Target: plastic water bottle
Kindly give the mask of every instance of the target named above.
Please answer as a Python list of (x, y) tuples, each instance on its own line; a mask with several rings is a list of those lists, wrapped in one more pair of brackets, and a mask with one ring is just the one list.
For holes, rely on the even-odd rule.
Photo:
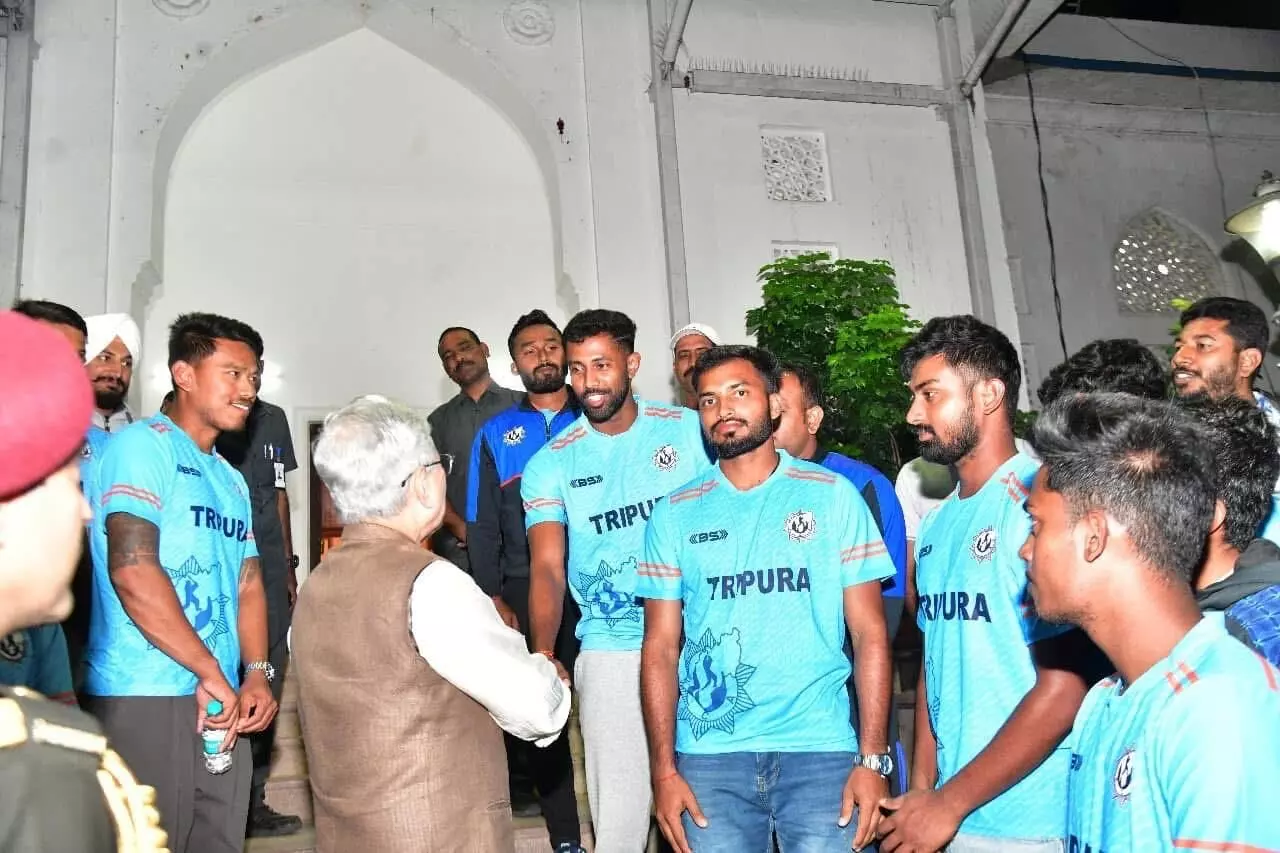
[[(220, 752), (221, 748), (227, 734), (227, 730), (219, 729), (211, 729), (206, 724), (201, 733), (205, 765), (207, 770), (212, 774), (221, 774), (226, 772), (230, 769), (232, 762), (232, 754), (228, 752)], [(206, 715), (215, 716), (222, 712), (223, 706), (221, 702), (215, 699), (210, 701), (206, 707)]]

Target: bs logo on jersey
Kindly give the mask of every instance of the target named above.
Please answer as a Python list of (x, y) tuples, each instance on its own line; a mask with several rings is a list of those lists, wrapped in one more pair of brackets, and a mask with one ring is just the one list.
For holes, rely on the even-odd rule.
[(526, 436), (526, 432), (523, 425), (518, 425), (503, 433), (503, 441), (506, 446), (515, 446), (523, 442)]
[(664, 472), (668, 472), (674, 469), (679, 463), (679, 455), (676, 449), (670, 444), (666, 444), (656, 450), (653, 456), (653, 463), (656, 468)]
[(990, 561), (994, 555), (996, 549), (997, 537), (993, 527), (987, 527), (975, 535), (971, 543), (970, 551), (973, 558), (979, 563)]
[(816, 522), (811, 511), (800, 510), (790, 514), (784, 523), (784, 529), (789, 539), (797, 542), (811, 540), (816, 531)]

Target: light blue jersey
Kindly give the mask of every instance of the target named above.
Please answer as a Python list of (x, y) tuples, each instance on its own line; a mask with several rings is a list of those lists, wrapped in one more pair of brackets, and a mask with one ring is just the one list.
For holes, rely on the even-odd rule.
[(765, 482), (745, 492), (732, 485), (717, 466), (654, 507), (636, 592), (642, 598), (682, 600), (685, 638), (679, 665), (676, 750), (688, 754), (857, 751), (857, 739), (850, 722), (844, 588), (893, 577), (895, 568), (866, 504), (847, 480), (817, 465), (781, 453), (778, 467)]
[(1142, 850), (1280, 851), (1280, 673), (1225, 631), (1221, 620), (1206, 617), (1173, 647), (1169, 655), (1125, 688), (1118, 676), (1104, 680), (1090, 691), (1076, 718), (1072, 739), (1068, 825), (1070, 853), (1117, 853)]
[(75, 701), (66, 640), (62, 627), (55, 623), (20, 629), (0, 638), (0, 685), (26, 687), (58, 701)]
[(194, 629), (219, 663), (232, 687), (239, 684), (238, 587), (243, 560), (258, 556), (251, 525), (252, 516), (244, 477), (219, 455), (203, 453), (186, 433), (163, 415), (157, 415), (114, 434), (100, 462), (97, 503), (90, 539), (94, 566), (94, 603), (87, 649), (85, 693), (98, 696), (181, 696), (195, 692), (197, 677), (151, 644), (126, 614), (110, 580), (107, 561), (106, 519), (113, 513), (124, 512), (156, 525), (159, 530), (159, 561), (173, 583), (177, 598)]
[(524, 471), (521, 487), (527, 529), (547, 521), (567, 526), (567, 582), (582, 614), (576, 631), (584, 650), (639, 650), (643, 637), (643, 608), (635, 599), (637, 563), (643, 552), (645, 526), (656, 502), (709, 467), (697, 414), (690, 410), (640, 400), (638, 418), (627, 431), (614, 437), (598, 432), (583, 415), (533, 456)]
[[(1024, 503), (1040, 463), (1021, 453), (1007, 461), (975, 494), (961, 500), (957, 490), (923, 520), (916, 541), (918, 621), (924, 637), (925, 678), (930, 720), (936, 740), (939, 784), (945, 783), (985, 748), (1035, 683), (1036, 672), (1028, 645), (1066, 630), (1037, 620), (1026, 593), (1026, 563), (1017, 555), (1031, 527)], [(1068, 751), (1065, 746), (1056, 749), (1040, 766), (1012, 788), (970, 814), (961, 825), (961, 833), (999, 838), (1060, 839), (1064, 834)]]
[(80, 467), (82, 489), (92, 505), (96, 480), (96, 472), (100, 465), (101, 457), (112, 434), (96, 426), (91, 426), (86, 435), (85, 443), (82, 450)]

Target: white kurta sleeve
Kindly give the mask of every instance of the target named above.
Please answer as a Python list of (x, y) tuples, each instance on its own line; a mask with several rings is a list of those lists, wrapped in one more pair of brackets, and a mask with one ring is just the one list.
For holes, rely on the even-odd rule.
[(498, 725), (511, 735), (544, 747), (554, 741), (566, 723), (571, 705), (571, 692), (559, 679), (554, 664), (541, 655), (529, 653), (524, 636), (503, 624), (490, 597), (484, 594), (469, 576), (447, 560), (437, 559), (423, 570), (412, 587), (410, 603), (410, 630), (422, 657), (437, 673), (484, 706)]

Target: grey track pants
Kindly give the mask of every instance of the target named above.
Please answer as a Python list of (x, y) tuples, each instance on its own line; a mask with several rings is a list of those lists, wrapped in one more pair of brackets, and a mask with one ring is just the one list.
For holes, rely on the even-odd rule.
[(644, 853), (649, 833), (651, 813), (651, 791), (646, 737), (641, 710), (639, 687), (640, 651), (582, 651), (576, 661), (574, 680), (580, 702), (580, 720), (585, 750), (587, 787), (595, 838), (595, 853)]

